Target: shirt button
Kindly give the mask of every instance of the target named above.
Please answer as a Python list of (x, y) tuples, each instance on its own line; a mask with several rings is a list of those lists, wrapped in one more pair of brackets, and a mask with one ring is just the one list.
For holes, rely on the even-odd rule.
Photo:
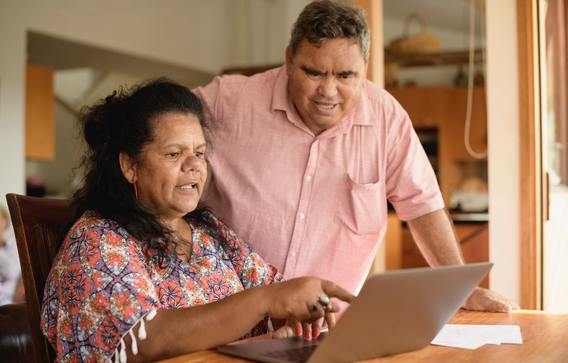
[(312, 178), (311, 176), (307, 176), (306, 178), (309, 182)]
[(302, 214), (300, 214), (300, 218), (303, 219), (305, 218), (305, 216), (302, 212)]
[(292, 257), (295, 257), (296, 255), (295, 251), (294, 253), (293, 251), (291, 254)]

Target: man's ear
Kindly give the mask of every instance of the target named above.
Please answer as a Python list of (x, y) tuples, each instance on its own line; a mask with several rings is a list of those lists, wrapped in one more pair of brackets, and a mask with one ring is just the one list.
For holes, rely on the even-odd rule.
[(293, 62), (293, 58), (291, 53), (290, 46), (287, 46), (285, 54), (286, 58), (286, 71), (288, 76), (290, 76), (290, 74)]
[(133, 159), (124, 152), (121, 152), (119, 156), (119, 161), (121, 169), (122, 172), (124, 176), (129, 183), (134, 183), (136, 180), (136, 165)]
[(368, 61), (366, 64), (365, 62), (364, 71), (364, 79), (367, 79), (368, 65)]

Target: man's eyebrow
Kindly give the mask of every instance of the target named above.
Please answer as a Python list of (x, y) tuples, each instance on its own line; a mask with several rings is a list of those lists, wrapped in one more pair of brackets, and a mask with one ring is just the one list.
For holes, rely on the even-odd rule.
[[(306, 66), (299, 67), (307, 73), (313, 75), (319, 75), (324, 74), (327, 72), (323, 72), (314, 68)], [(342, 71), (337, 73), (336, 75), (342, 77), (348, 76), (352, 76), (357, 74), (357, 72), (352, 70), (345, 70), (347, 71)]]
[(305, 66), (304, 66), (299, 67), (307, 73), (312, 74), (322, 74), (324, 73), (314, 68)]

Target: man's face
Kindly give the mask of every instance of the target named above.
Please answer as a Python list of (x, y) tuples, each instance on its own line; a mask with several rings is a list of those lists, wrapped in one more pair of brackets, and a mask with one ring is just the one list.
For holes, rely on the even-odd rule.
[(363, 83), (366, 77), (367, 65), (364, 61), (360, 45), (353, 43), (349, 38), (335, 38), (326, 40), (324, 44), (319, 48), (303, 39), (294, 57), (292, 57), (289, 46), (286, 50), (286, 67), (289, 78), (289, 87), (292, 99), (297, 111), (305, 124), (315, 135), (340, 123), (343, 119), (355, 106), (359, 98)]

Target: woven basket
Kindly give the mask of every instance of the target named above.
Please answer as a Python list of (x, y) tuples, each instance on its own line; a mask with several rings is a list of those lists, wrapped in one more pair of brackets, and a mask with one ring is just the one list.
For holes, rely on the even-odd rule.
[[(428, 33), (425, 21), (420, 14), (412, 12), (408, 14), (404, 22), (403, 37), (394, 40), (388, 45), (388, 50), (393, 53), (403, 54), (420, 53), (433, 53), (440, 52), (441, 48), (441, 42), (440, 38)], [(417, 20), (421, 27), (421, 33), (412, 36), (408, 36), (410, 25), (413, 19)]]

